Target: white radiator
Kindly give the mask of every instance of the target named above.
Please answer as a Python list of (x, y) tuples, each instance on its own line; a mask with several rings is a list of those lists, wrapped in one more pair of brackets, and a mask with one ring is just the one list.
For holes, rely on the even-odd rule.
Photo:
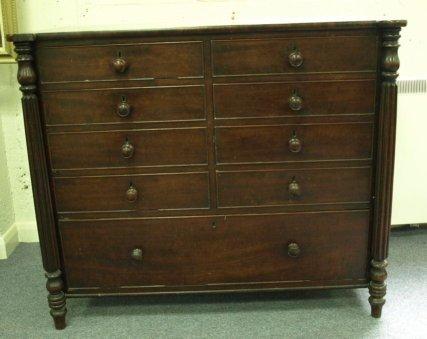
[(392, 214), (392, 224), (396, 225), (409, 224), (422, 224), (427, 222), (427, 79), (402, 79), (398, 81), (398, 108), (394, 181), (393, 207)]

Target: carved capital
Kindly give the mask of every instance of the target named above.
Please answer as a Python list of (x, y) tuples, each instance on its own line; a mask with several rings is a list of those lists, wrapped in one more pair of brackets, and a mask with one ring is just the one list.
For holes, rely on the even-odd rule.
[(399, 44), (398, 41), (400, 37), (400, 28), (384, 28), (382, 35), (382, 56), (381, 61), (382, 75), (383, 81), (388, 82), (393, 82), (393, 84), (398, 76), (397, 70), (398, 71), (400, 64), (398, 53)]
[(15, 42), (15, 51), (17, 54), (18, 69), (18, 73), (17, 77), (18, 81), (21, 86), (20, 89), (24, 95), (30, 95), (36, 91), (36, 84), (37, 78), (33, 63), (34, 58), (32, 53), (33, 51), (33, 43), (30, 41), (25, 41), (23, 42)]

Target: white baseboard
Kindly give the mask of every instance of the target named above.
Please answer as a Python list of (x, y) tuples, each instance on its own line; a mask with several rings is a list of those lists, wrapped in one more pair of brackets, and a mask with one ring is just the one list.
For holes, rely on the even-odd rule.
[(21, 222), (15, 223), (18, 233), (20, 242), (39, 242), (37, 227), (36, 222), (34, 221), (32, 222)]
[(19, 242), (18, 230), (16, 226), (16, 224), (12, 224), (6, 232), (2, 235), (0, 235), (0, 259), (7, 259), (7, 257), (11, 254), (18, 244)]

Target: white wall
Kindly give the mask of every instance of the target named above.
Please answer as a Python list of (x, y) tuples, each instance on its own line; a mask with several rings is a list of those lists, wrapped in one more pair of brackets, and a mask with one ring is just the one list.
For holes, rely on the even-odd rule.
[[(1, 131), (6, 130), (11, 120), (15, 120), (15, 117), (11, 117), (11, 114), (18, 114), (18, 107), (10, 108), (10, 93), (12, 84), (10, 76), (11, 73), (8, 66), (4, 67), (0, 67), (0, 78), (2, 81), (0, 84), (0, 113), (1, 111), (0, 120), (0, 259), (6, 258), (18, 243), (18, 233), (16, 228), (11, 185), (11, 173), (9, 169), (9, 163), (7, 157), (6, 149), (7, 135)], [(16, 102), (16, 97), (12, 100), (12, 101)]]
[[(138, 29), (162, 27), (192, 26), (320, 21), (408, 19), (409, 24), (402, 32), (400, 56), (402, 61), (401, 78), (427, 78), (427, 45), (425, 40), (427, 1), (423, 0), (300, 0), (296, 1), (272, 0), (132, 0), (17, 0), (18, 17), (20, 32), (74, 31), (83, 30)], [(427, 222), (427, 208), (423, 208), (423, 202), (427, 201), (427, 182), (424, 178), (427, 166), (427, 137), (423, 132), (426, 126), (425, 97), (412, 95), (400, 96), (398, 117), (397, 146), (395, 178), (395, 194), (393, 208), (393, 223), (398, 224)], [(19, 103), (16, 81), (9, 77), (6, 85), (9, 89), (8, 123), (3, 125), (4, 135), (15, 213), (15, 221), (19, 226), (21, 239), (29, 241), (37, 239), (28, 175), (22, 119)], [(1, 73), (12, 74), (16, 71), (15, 66), (2, 66)]]

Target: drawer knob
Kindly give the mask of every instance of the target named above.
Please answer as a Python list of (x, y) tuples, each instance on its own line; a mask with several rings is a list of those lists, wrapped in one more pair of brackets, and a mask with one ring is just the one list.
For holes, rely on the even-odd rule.
[(132, 183), (129, 186), (129, 187), (126, 192), (126, 199), (130, 202), (135, 202), (138, 198), (138, 192), (136, 188), (134, 187)]
[(124, 144), (122, 145), (121, 150), (122, 156), (127, 159), (132, 158), (132, 157), (134, 153), (134, 146), (130, 143), (128, 139), (126, 137), (126, 140)]
[(289, 63), (292, 67), (297, 68), (298, 68), (303, 64), (304, 58), (303, 60), (303, 55), (299, 51), (295, 49), (290, 53), (288, 57)]
[(302, 109), (303, 100), (301, 96), (299, 96), (296, 90), (295, 90), (291, 96), (290, 96), (288, 101), (289, 105), (289, 108), (294, 111), (298, 111)]
[(123, 57), (119, 56), (113, 60), (112, 63), (113, 67), (117, 74), (118, 73), (124, 73), (127, 69), (129, 65), (129, 64)]
[(136, 248), (132, 250), (131, 254), (131, 258), (136, 261), (142, 261), (143, 257), (143, 253), (142, 249), (138, 248)]
[(296, 132), (294, 130), (293, 133), (291, 137), (288, 142), (288, 148), (290, 152), (294, 153), (298, 153), (301, 151), (302, 147), (302, 143), (300, 139), (296, 136)]
[(293, 198), (298, 197), (301, 195), (301, 191), (300, 186), (296, 180), (295, 181), (295, 177), (294, 177), (289, 184), (288, 189), (289, 193), (292, 199)]
[(128, 103), (126, 97), (122, 97), (122, 101), (118, 104), (117, 109), (117, 114), (118, 116), (123, 118), (128, 117), (131, 113), (131, 107)]
[(299, 256), (301, 252), (299, 245), (296, 243), (291, 243), (289, 244), (288, 245), (288, 255), (291, 257), (295, 258)]

